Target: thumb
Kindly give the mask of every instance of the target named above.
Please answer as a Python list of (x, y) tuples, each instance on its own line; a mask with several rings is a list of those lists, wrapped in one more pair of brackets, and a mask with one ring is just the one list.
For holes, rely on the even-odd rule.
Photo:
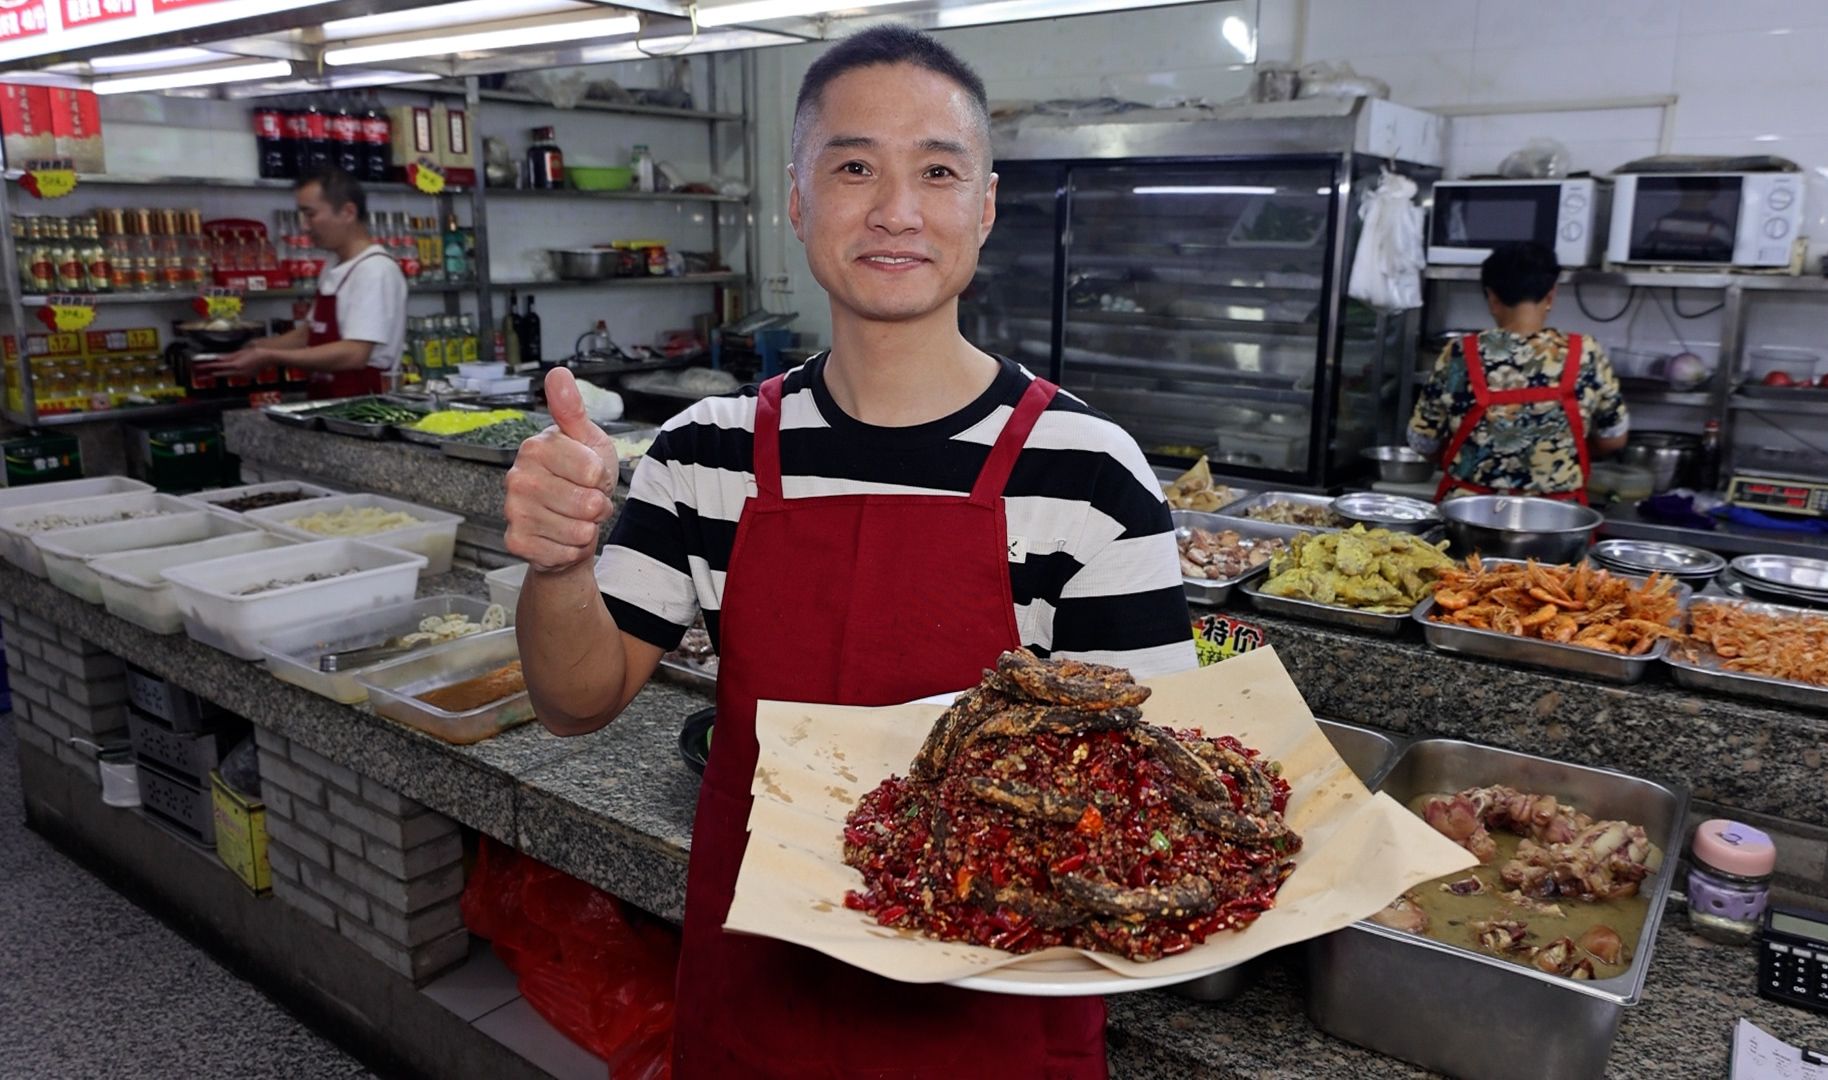
[(613, 445), (604, 431), (589, 419), (572, 371), (558, 366), (547, 374), (544, 384), (548, 411), (562, 434), (595, 450), (600, 449), (606, 444)]

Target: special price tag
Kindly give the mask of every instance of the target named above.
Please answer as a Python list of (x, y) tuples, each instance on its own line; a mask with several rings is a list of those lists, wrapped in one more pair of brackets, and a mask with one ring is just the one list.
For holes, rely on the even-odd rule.
[(48, 296), (46, 306), (38, 309), (38, 317), (51, 330), (57, 332), (73, 332), (87, 329), (93, 322), (95, 317), (94, 300), (93, 296), (59, 296)]
[(200, 317), (207, 319), (240, 319), (244, 306), (244, 296), (236, 290), (213, 288), (206, 290), (192, 300), (192, 307)]
[(422, 157), (406, 166), (406, 176), (409, 184), (422, 193), (434, 195), (442, 193), (445, 187), (445, 177), (441, 169), (429, 159)]
[(1191, 627), (1200, 666), (1208, 666), (1265, 644), (1266, 637), (1262, 627), (1227, 614), (1210, 613), (1193, 620)]
[(74, 191), (78, 183), (77, 173), (64, 161), (33, 161), (27, 163), (27, 168), (21, 179), (21, 186), (32, 195), (40, 199), (51, 199), (64, 197)]

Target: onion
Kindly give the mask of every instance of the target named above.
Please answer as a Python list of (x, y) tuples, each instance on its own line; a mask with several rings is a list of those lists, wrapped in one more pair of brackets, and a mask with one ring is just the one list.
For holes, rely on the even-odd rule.
[(1709, 372), (1703, 360), (1691, 352), (1684, 352), (1669, 358), (1665, 371), (1665, 377), (1670, 386), (1679, 389), (1693, 388), (1708, 380)]

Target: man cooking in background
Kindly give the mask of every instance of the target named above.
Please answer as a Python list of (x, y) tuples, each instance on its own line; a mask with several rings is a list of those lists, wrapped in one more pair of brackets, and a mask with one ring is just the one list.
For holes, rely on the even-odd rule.
[(808, 68), (795, 108), (789, 216), (832, 309), (832, 348), (797, 369), (728, 397), (708, 398), (668, 422), (637, 470), (600, 560), (596, 542), (619, 468), (611, 439), (585, 418), (570, 372), (554, 370), (545, 384), (556, 427), (524, 443), (506, 482), (507, 548), (531, 563), (516, 618), (527, 685), (542, 725), (562, 736), (586, 733), (613, 722), (702, 610), (720, 657), (715, 745), (698, 800), (687, 889), (672, 1075), (678, 1079), (928, 1077), (938, 1080), (1101, 1080), (1107, 1074), (1100, 998), (1026, 998), (889, 982), (795, 945), (723, 930), (747, 840), (758, 699), (880, 706), (972, 686), (1005, 648), (1126, 665), (1140, 677), (1195, 666), (1171, 518), (1137, 444), (1112, 422), (1011, 361), (979, 351), (959, 333), (958, 303), (996, 216), (987, 101), (981, 78), (929, 36), (887, 25), (843, 39)]
[(300, 179), (295, 186), (296, 205), (315, 244), (336, 257), (320, 274), (316, 295), (306, 322), (283, 334), (260, 339), (232, 354), (198, 365), (206, 374), (255, 376), (264, 368), (286, 366), (310, 371), (309, 396), (315, 399), (349, 397), (386, 392), (397, 378), (405, 342), (406, 277), (384, 247), (374, 242), (367, 229), (366, 194), (361, 184), (347, 172), (331, 166)]
[(1600, 344), (1547, 326), (1560, 268), (1552, 251), (1539, 243), (1509, 245), (1495, 251), (1481, 266), (1481, 283), (1497, 328), (1449, 342), (1418, 399), (1408, 433), (1409, 446), (1442, 465), (1445, 475), (1435, 495), (1437, 502), (1455, 492), (1519, 494), (1585, 502), (1591, 458), (1613, 455), (1626, 444), (1629, 420), (1620, 385)]

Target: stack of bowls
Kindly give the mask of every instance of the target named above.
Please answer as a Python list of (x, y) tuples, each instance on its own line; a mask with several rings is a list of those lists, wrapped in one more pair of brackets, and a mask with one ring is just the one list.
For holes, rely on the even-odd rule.
[(1714, 553), (1688, 546), (1662, 542), (1630, 539), (1612, 539), (1595, 544), (1590, 554), (1595, 564), (1620, 573), (1642, 576), (1658, 573), (1673, 577), (1698, 591), (1706, 587), (1727, 564), (1725, 559)]
[(1456, 555), (1478, 554), (1496, 558), (1533, 559), (1558, 564), (1577, 562), (1586, 551), (1593, 531), (1604, 521), (1601, 513), (1578, 504), (1528, 496), (1482, 495), (1447, 500), (1438, 508)]
[(1828, 560), (1781, 555), (1760, 554), (1740, 556), (1729, 564), (1735, 579), (1754, 598), (1781, 604), (1800, 604), (1819, 607), (1828, 605)]

